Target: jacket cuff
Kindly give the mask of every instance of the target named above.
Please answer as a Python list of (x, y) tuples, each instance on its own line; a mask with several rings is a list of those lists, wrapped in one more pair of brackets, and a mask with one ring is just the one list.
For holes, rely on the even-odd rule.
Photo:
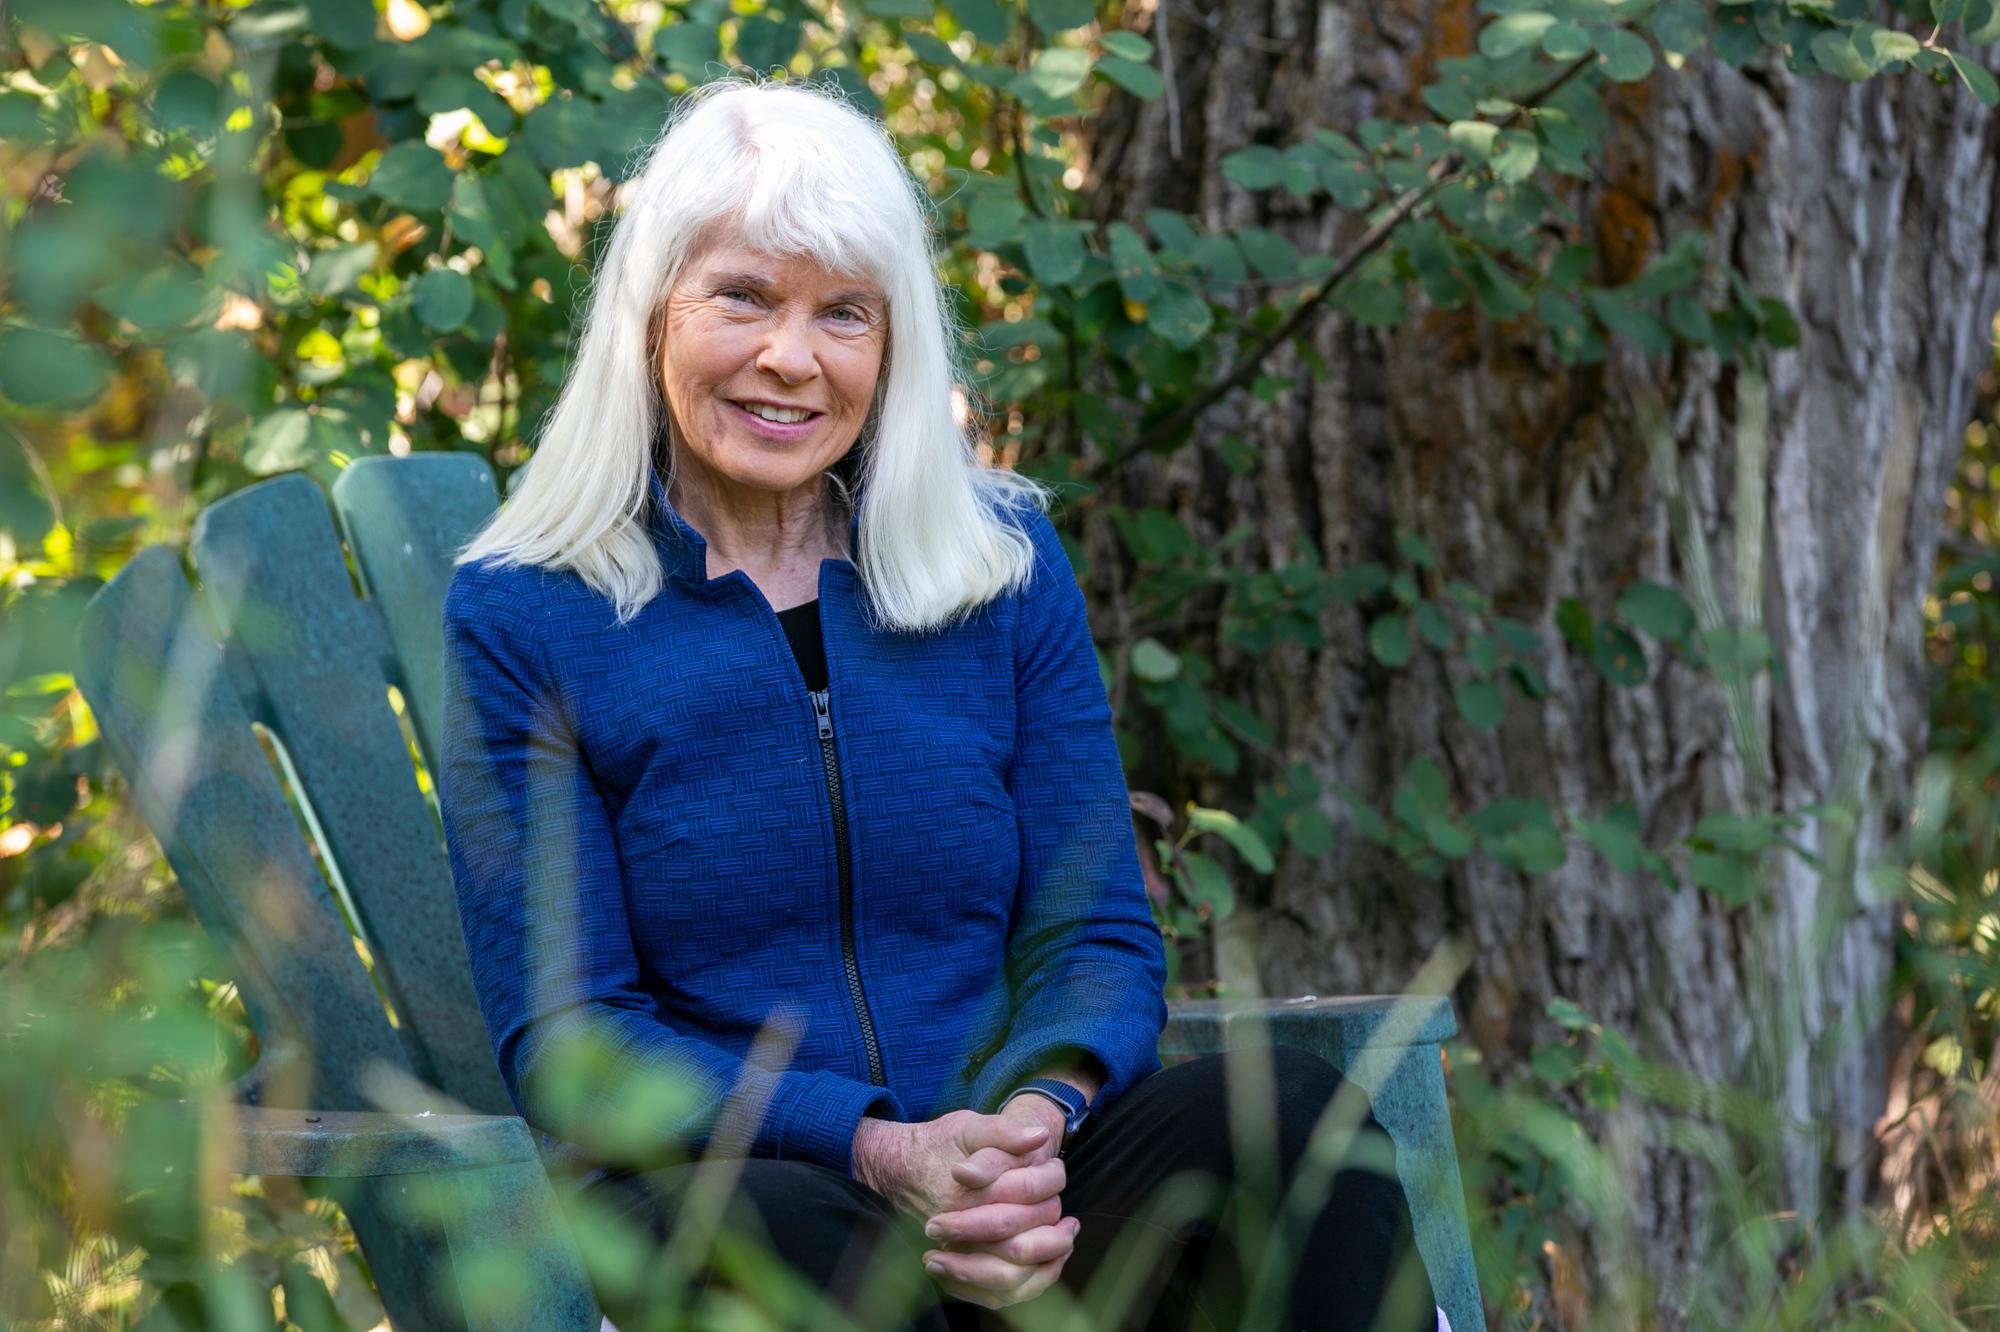
[(791, 1071), (780, 1076), (760, 1137), (760, 1143), (774, 1158), (806, 1159), (850, 1175), (852, 1144), (860, 1122), (873, 1109), (881, 1117), (899, 1121), (906, 1117), (900, 1103), (888, 1089), (823, 1071), (810, 1073)]
[(1000, 1103), (1023, 1082), (1036, 1075), (1065, 1050), (1081, 1050), (1094, 1056), (1106, 1071), (1107, 1080), (1092, 1100), (1093, 1113), (1101, 1111), (1135, 1083), (1161, 1067), (1158, 1055), (1159, 1025), (1125, 1020), (1107, 1021), (1099, 1014), (1089, 1018), (1038, 1026), (1031, 1031), (1012, 1038), (980, 1072), (971, 1091), (971, 1107), (983, 1113), (997, 1113)]

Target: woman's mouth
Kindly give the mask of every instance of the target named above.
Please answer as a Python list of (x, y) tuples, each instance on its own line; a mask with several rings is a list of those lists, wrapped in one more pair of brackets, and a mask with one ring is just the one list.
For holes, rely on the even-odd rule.
[[(735, 401), (729, 401), (729, 407), (750, 429), (768, 438), (787, 441), (802, 439), (811, 433), (824, 413), (802, 409), (782, 409), (770, 404), (756, 404), (757, 410)], [(765, 415), (759, 415), (760, 411), (792, 419), (775, 420)]]

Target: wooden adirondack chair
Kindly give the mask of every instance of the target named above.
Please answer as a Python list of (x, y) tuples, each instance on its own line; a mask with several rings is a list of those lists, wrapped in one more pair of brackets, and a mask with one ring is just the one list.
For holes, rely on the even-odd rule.
[[(177, 550), (145, 549), (94, 598), (83, 622), (79, 682), (109, 746), (204, 928), (228, 953), (263, 1055), (240, 1087), (233, 1170), (333, 1180), (396, 1328), (597, 1329), (601, 1317), (527, 1125), (511, 1111), (475, 1000), (438, 826), (389, 693), (396, 689), (425, 765), (436, 761), (443, 700), (441, 606), (455, 551), (496, 506), (492, 472), (469, 454), (431, 454), (355, 463), (332, 488), (346, 551), (319, 488), (301, 473), (274, 478), (212, 505), (200, 516), (191, 548), (201, 593), (190, 590)], [(1484, 1327), (1437, 1046), (1456, 1031), (1446, 999), (1293, 999), (1176, 1003), (1161, 1049), (1167, 1059), (1251, 1041), (1299, 1044), (1332, 1061), (1366, 1089), (1396, 1144), (1422, 1256), (1456, 1332)], [(377, 1113), (382, 1076), (435, 1091), (440, 1106), (474, 1113)], [(259, 740), (260, 727), (278, 755), (282, 781)]]

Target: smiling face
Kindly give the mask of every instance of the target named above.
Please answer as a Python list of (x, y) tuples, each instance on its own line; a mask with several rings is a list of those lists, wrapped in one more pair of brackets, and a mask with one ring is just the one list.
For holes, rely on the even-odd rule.
[(831, 272), (810, 258), (778, 258), (723, 241), (700, 248), (685, 266), (665, 305), (658, 368), (674, 435), (677, 467), (698, 467), (719, 484), (782, 494), (812, 484), (854, 446), (866, 421), (883, 365), (888, 329), (887, 301), (873, 280)]

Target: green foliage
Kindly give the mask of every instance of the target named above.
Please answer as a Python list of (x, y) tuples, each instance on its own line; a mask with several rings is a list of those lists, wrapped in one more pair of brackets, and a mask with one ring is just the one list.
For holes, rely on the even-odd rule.
[[(833, 82), (884, 117), (939, 205), (997, 454), (1093, 503), (1095, 483), (1134, 455), (1194, 448), (1192, 425), (1234, 385), (1270, 402), (1292, 385), (1270, 356), (1292, 346), (1302, 374), (1323, 373), (1294, 322), (1322, 309), (1385, 328), (1424, 308), (1478, 310), (1569, 366), (1601, 363), (1619, 341), (1652, 358), (1695, 346), (1745, 365), (1798, 340), (1793, 317), (1697, 232), (1666, 237), (1635, 279), (1615, 279), (1571, 209), (1574, 188), (1597, 172), (1616, 85), (1669, 77), (1686, 60), (1782, 64), (1795, 76), (1925, 78), (1907, 94), (1997, 99), (1993, 81), (1965, 52), (2000, 39), (1994, 0), (1873, 11), (1849, 4), (1487, 0), (1475, 50), (1439, 61), (1416, 119), (1296, 126), (1222, 160), (1226, 189), (1357, 215), (1372, 239), (1342, 254), (1309, 253), (1255, 224), (1214, 231), (1170, 208), (1100, 224), (1072, 177), (1081, 125), (1110, 99), (1163, 97), (1155, 43), (1087, 0), (875, 0), (856, 6), (703, 0), (654, 7), (544, 0), (424, 8), (408, 0), (264, 0), (248, 6), (34, 0), (11, 6), (0, 145), (10, 175), (0, 331), (0, 932), (13, 959), (0, 976), (11, 1046), (0, 1108), (11, 1134), (7, 1215), (42, 1272), (70, 1271), (69, 1243), (141, 1275), (112, 1303), (182, 1321), (277, 1290), (298, 1326), (326, 1325), (324, 1287), (352, 1323), (363, 1281), (305, 1255), (342, 1249), (328, 1229), (262, 1235), (245, 1263), (186, 1214), (186, 1194), (127, 1190), (56, 1123), (122, 1125), (121, 1108), (210, 1085), (238, 1067), (248, 1039), (232, 990), (195, 949), (70, 680), (80, 604), (142, 541), (182, 539), (197, 508), (272, 472), (304, 468), (323, 481), (364, 455), (459, 448), (517, 467), (561, 383), (577, 296), (621, 181), (677, 96), (730, 64)], [(1665, 669), (1740, 678), (1778, 666), (1755, 627), (1701, 628), (1675, 588), (1636, 581), (1611, 606), (1499, 607), (1420, 532), (1340, 568), (1304, 542), (1276, 561), (1225, 563), (1253, 526), (1199, 542), (1173, 512), (1116, 510), (1132, 636), (1103, 655), (1129, 761), (1235, 798), (1154, 807), (1148, 883), (1168, 934), (1196, 941), (1294, 856), (1328, 856), (1349, 836), (1382, 846), (1422, 875), (1482, 856), (1517, 874), (1552, 875), (1581, 856), (1745, 904), (1796, 815), (1710, 818), (1682, 846), (1652, 846), (1637, 813), (1506, 798), (1469, 810), (1435, 758), (1413, 763), (1384, 809), (1276, 757), (1269, 726), (1192, 640), (1189, 612), (1211, 618), (1219, 651), (1259, 658), (1354, 623), (1377, 671), (1443, 671), (1469, 732), (1531, 726), (1556, 652), (1595, 688), (1639, 687)], [(1940, 735), (1955, 754), (1992, 731), (1990, 566), (1963, 561), (1943, 594)], [(1565, 1013), (1571, 1052), (1537, 1059), (1547, 1085), (1609, 1089), (1626, 1070)], [(1923, 989), (1936, 1041), (1990, 1018), (1977, 969)], [(1976, 958), (1988, 915), (1961, 901), (1924, 922)], [(1972, 842), (1935, 847), (1940, 883), (1992, 858)], [(1240, 437), (1201, 442), (1234, 475), (1262, 465)], [(185, 1162), (185, 1143), (134, 1153), (139, 1165)], [(1973, 802), (1984, 770), (1969, 765), (1953, 799)]]

